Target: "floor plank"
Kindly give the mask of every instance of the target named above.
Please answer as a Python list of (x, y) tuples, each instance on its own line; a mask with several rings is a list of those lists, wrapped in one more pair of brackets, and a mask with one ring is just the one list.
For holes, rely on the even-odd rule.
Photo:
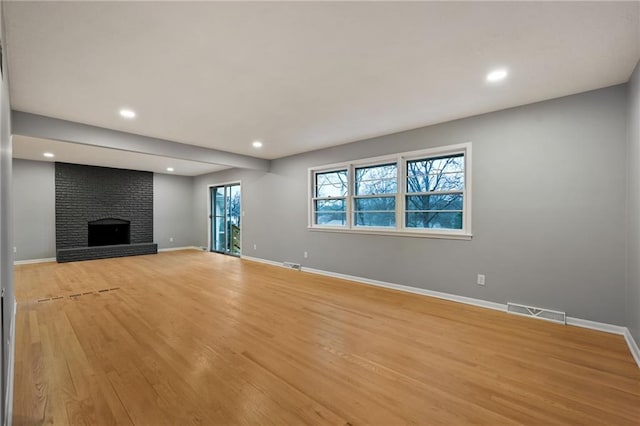
[(504, 313), (198, 251), (180, 251), (147, 256), (59, 264), (51, 263), (16, 266), (15, 278), (17, 311), (14, 425), (58, 424), (179, 425), (192, 424), (457, 424), (639, 424), (640, 414), (640, 374), (621, 336), (508, 315)]

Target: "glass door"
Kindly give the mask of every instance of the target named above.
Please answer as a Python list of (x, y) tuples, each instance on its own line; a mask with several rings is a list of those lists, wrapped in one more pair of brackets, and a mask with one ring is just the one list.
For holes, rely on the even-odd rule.
[(238, 256), (240, 255), (241, 251), (240, 224), (241, 210), (240, 202), (241, 194), (240, 184), (231, 184), (210, 187), (211, 213), (211, 251)]

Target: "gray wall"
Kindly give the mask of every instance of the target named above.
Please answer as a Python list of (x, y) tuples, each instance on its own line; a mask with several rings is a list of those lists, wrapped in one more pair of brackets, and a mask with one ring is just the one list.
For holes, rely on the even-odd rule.
[[(230, 169), (216, 173), (194, 177), (193, 225), (195, 245), (199, 247), (208, 247), (209, 205), (209, 186), (224, 184), (241, 181), (242, 192), (241, 197), (241, 207), (246, 216), (241, 218), (242, 252), (246, 255), (256, 255), (251, 246), (256, 243), (254, 236), (262, 232), (259, 228), (269, 224), (264, 221), (258, 220), (261, 214), (267, 214), (262, 210), (271, 207), (270, 199), (279, 196), (279, 191), (273, 188), (266, 188), (264, 184), (265, 180), (270, 178), (271, 174), (260, 171), (242, 169)], [(282, 234), (278, 234), (274, 232), (272, 239), (274, 245)], [(248, 243), (252, 243), (249, 251)], [(271, 258), (265, 255), (260, 257)], [(251, 219), (246, 220), (247, 216)]]
[[(236, 169), (194, 178), (154, 175), (154, 240), (163, 248), (208, 244), (208, 185), (241, 180), (243, 191), (243, 254), (278, 261), (296, 261), (305, 266), (503, 303), (511, 301), (566, 311), (571, 316), (620, 325), (630, 324), (637, 338), (638, 273), (637, 268), (638, 223), (627, 248), (627, 212), (624, 207), (630, 199), (629, 218), (635, 218), (640, 207), (637, 198), (640, 177), (636, 165), (638, 161), (637, 113), (630, 112), (629, 135), (627, 139), (627, 84), (358, 142), (272, 161), (270, 172)], [(467, 241), (317, 232), (307, 230), (307, 168), (317, 165), (469, 141), (473, 142), (473, 240)], [(29, 247), (26, 225), (16, 224), (16, 240), (28, 245), (18, 248), (19, 259), (54, 257), (54, 253), (43, 253), (42, 247)], [(29, 163), (16, 161), (16, 188), (29, 176), (30, 184), (45, 193), (52, 190), (45, 173), (34, 175), (23, 169)], [(637, 112), (637, 70), (629, 97)], [(486, 287), (474, 284), (477, 273), (486, 274)], [(15, 193), (15, 204), (29, 206), (22, 193)], [(631, 171), (628, 191), (626, 162), (628, 152)], [(309, 259), (303, 259), (303, 251), (309, 251)]]
[(627, 269), (628, 284), (626, 298), (626, 325), (630, 330), (636, 342), (640, 345), (640, 62), (636, 67), (628, 86), (629, 99), (628, 110), (628, 140), (629, 144), (627, 161), (629, 173), (628, 192), (628, 236)]
[(193, 234), (193, 178), (160, 174), (154, 174), (154, 242), (158, 243), (158, 249), (177, 247), (194, 246)]
[[(13, 159), (13, 202), (8, 204), (13, 206), (14, 215), (15, 241), (13, 245), (18, 249), (14, 260), (23, 260), (55, 258), (55, 187), (54, 164), (50, 162), (33, 161)], [(192, 220), (193, 216), (193, 178), (168, 175), (154, 174), (154, 201), (153, 205), (154, 215), (154, 240), (160, 248), (178, 247), (194, 245)], [(174, 243), (169, 242), (170, 237), (174, 237)]]
[(16, 231), (13, 245), (16, 247), (15, 260), (55, 258), (55, 173), (54, 163), (13, 159), (13, 200), (14, 226)]
[[(269, 174), (236, 169), (195, 178), (195, 217), (197, 244), (207, 245), (206, 185), (242, 179), (244, 220), (243, 225), (243, 254), (278, 261), (294, 261), (310, 267), (503, 303), (510, 301), (565, 311), (571, 316), (620, 325), (624, 324), (625, 273), (626, 169), (620, 165), (626, 162), (626, 85), (609, 88), (469, 118), (273, 161)], [(332, 233), (307, 230), (307, 171), (309, 167), (348, 160), (458, 143), (473, 142), (473, 239), (469, 241)], [(475, 285), (477, 273), (486, 274), (486, 287)], [(303, 259), (303, 251), (309, 251), (309, 259)]]

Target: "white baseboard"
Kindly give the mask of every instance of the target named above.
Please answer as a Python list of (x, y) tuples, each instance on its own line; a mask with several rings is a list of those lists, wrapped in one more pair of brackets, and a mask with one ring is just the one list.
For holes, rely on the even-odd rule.
[(566, 317), (566, 324), (576, 326), (578, 327), (591, 329), (619, 335), (624, 335), (627, 328), (623, 326), (619, 326), (615, 325), (588, 320), (571, 317)]
[[(410, 293), (428, 296), (451, 301), (506, 312), (507, 305), (505, 304), (435, 291), (397, 284), (355, 276), (310, 268), (302, 266), (302, 271), (331, 277), (343, 279), (365, 284), (402, 291)], [(598, 322), (568, 316), (565, 324), (624, 336), (628, 346), (639, 368), (640, 368), (640, 351), (637, 345), (627, 327)], [(284, 267), (282, 263), (270, 260), (242, 255), (243, 259), (275, 266)]]
[[(14, 265), (33, 264), (40, 263), (53, 262), (57, 261), (55, 257), (51, 258), (20, 260), (14, 261)], [(193, 246), (187, 246), (183, 247), (179, 247), (169, 248), (158, 249), (158, 252), (164, 252), (182, 250), (197, 250), (201, 251), (202, 249), (201, 247)]]
[(446, 293), (414, 287), (392, 283), (344, 274), (315, 269), (314, 268), (302, 267), (302, 271), (331, 277), (343, 279), (375, 286), (416, 294), (428, 296), (451, 301), (472, 305), (495, 310), (506, 311), (506, 305), (494, 302)]
[(243, 259), (255, 262), (267, 264), (275, 266), (278, 266), (283, 267), (283, 264), (278, 262), (260, 258), (253, 257), (249, 256), (241, 255), (241, 259)]
[(187, 246), (183, 247), (179, 247), (167, 248), (158, 249), (158, 252), (166, 252), (182, 250), (196, 250), (200, 251), (203, 249), (202, 248), (194, 246)]
[(14, 265), (32, 264), (39, 263), (55, 262), (56, 258), (54, 256), (53, 258), (33, 259), (24, 260), (20, 260), (14, 261)]
[[(461, 296), (403, 285), (397, 284), (355, 276), (327, 271), (306, 267), (302, 267), (302, 271), (331, 277), (343, 279), (365, 284), (402, 291), (415, 294), (424, 295), (441, 299), (453, 301), (486, 308), (503, 311), (506, 310), (506, 305), (504, 304)], [(283, 267), (283, 264), (275, 261), (243, 255), (242, 258), (248, 260), (271, 265)]]
[(638, 366), (640, 367), (640, 348), (639, 348), (637, 343), (634, 339), (629, 329), (625, 327), (625, 331), (624, 336), (631, 353), (635, 360)]

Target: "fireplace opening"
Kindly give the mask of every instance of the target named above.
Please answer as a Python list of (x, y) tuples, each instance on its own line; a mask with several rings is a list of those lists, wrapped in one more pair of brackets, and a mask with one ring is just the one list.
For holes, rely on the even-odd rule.
[(113, 245), (130, 244), (130, 222), (125, 220), (110, 218), (88, 222), (88, 246), (104, 246)]

